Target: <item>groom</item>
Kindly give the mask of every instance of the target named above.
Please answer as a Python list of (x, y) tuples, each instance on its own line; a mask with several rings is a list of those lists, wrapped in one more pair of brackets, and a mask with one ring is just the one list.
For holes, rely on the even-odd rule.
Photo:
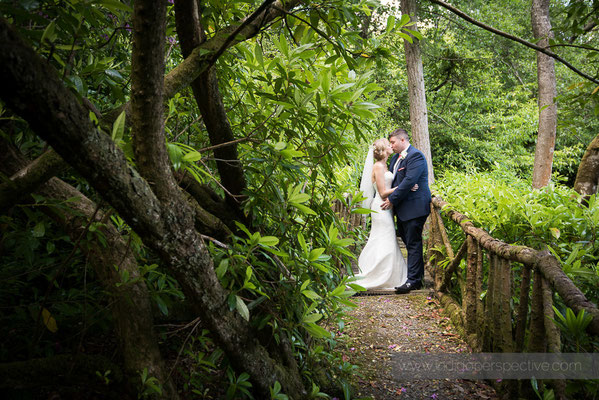
[[(389, 141), (393, 150), (396, 154), (392, 157), (389, 169), (394, 173), (392, 187), (397, 187), (382, 205), (381, 209), (388, 209), (393, 207), (396, 217), (397, 231), (406, 246), (408, 255), (407, 263), (408, 275), (406, 283), (396, 288), (396, 293), (407, 293), (412, 290), (421, 288), (424, 272), (422, 233), (424, 224), (430, 212), (431, 193), (428, 184), (428, 170), (426, 160), (422, 152), (410, 145), (408, 133), (403, 128), (398, 128), (389, 135)], [(417, 183), (419, 188), (416, 192), (409, 190)]]

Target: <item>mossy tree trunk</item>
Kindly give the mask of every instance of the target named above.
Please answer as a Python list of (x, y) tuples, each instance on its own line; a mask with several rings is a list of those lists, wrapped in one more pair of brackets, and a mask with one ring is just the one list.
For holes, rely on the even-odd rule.
[[(12, 31), (3, 19), (0, 23), (0, 72), (9, 83), (0, 87), (0, 98), (13, 110), (28, 122), (31, 128), (44, 139), (73, 167), (86, 179), (136, 232), (148, 247), (153, 249), (180, 284), (184, 293), (230, 359), (234, 367), (250, 373), (257, 394), (270, 397), (270, 388), (278, 380), (289, 397), (300, 398), (306, 394), (297, 371), (288, 371), (271, 357), (266, 349), (260, 345), (249, 325), (238, 313), (229, 309), (226, 299), (228, 294), (217, 280), (210, 254), (194, 225), (194, 213), (174, 181), (170, 167), (165, 158), (162, 120), (152, 118), (143, 123), (147, 131), (134, 126), (133, 134), (144, 139), (135, 141), (140, 173), (130, 166), (122, 152), (111, 139), (96, 128), (89, 119), (87, 111), (61, 82), (56, 72)], [(163, 90), (155, 82), (149, 90), (154, 92), (150, 99), (140, 88), (145, 73), (155, 80), (163, 77), (157, 73), (161, 66), (144, 66), (144, 60), (153, 60), (164, 56), (145, 42), (155, 40), (155, 30), (162, 30), (163, 7), (153, 11), (154, 1), (135, 5), (134, 29), (149, 29), (134, 51), (150, 53), (134, 55), (133, 80), (133, 97), (138, 98), (131, 103), (132, 125), (140, 123), (139, 117), (161, 110), (163, 97), (156, 92)], [(141, 152), (150, 152), (156, 156), (152, 157)]]
[[(174, 385), (169, 378), (158, 345), (158, 341), (154, 329), (149, 295), (146, 285), (140, 275), (138, 266), (132, 250), (120, 232), (111, 224), (103, 224), (98, 228), (105, 239), (105, 247), (98, 241), (89, 241), (86, 246), (79, 246), (85, 252), (100, 282), (112, 298), (111, 305), (111, 312), (114, 319), (116, 337), (123, 358), (124, 368), (132, 388), (138, 385), (140, 371), (147, 368), (149, 376), (156, 377), (162, 384), (165, 398), (174, 399), (178, 398)], [(85, 232), (89, 221), (103, 221), (106, 217), (94, 202), (70, 185), (57, 178), (51, 178), (48, 182), (36, 188), (36, 192), (48, 198), (62, 201), (69, 211), (57, 213), (50, 208), (44, 208), (45, 212), (76, 242)], [(28, 170), (32, 177), (43, 175), (48, 163), (30, 163), (16, 150), (0, 137), (0, 172), (11, 175), (24, 175), (24, 170)], [(122, 284), (121, 272), (129, 277), (128, 283)], [(25, 192), (20, 185), (15, 190), (20, 193)], [(24, 182), (24, 187), (29, 188), (28, 182)], [(15, 184), (23, 183), (16, 179)], [(67, 201), (75, 198), (79, 200)]]

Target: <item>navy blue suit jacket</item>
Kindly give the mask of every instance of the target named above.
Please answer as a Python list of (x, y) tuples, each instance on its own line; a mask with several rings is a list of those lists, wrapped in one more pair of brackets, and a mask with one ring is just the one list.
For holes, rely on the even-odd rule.
[[(428, 169), (425, 157), (421, 151), (410, 145), (407, 152), (407, 156), (399, 162), (399, 169), (392, 182), (392, 187), (397, 187), (388, 198), (399, 221), (404, 221), (420, 217), (430, 215), (430, 210), (431, 194), (428, 183)], [(389, 170), (392, 171), (400, 155), (396, 154), (392, 157)], [(411, 191), (411, 189), (416, 184), (420, 185), (417, 191)]]

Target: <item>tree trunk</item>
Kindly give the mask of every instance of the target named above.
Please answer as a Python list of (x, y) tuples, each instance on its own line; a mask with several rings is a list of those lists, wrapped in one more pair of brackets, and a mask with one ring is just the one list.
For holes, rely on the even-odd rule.
[(593, 194), (596, 194), (599, 184), (599, 135), (597, 135), (589, 145), (587, 148), (579, 166), (574, 186), (574, 190), (587, 198)]
[[(190, 84), (208, 133), (210, 141), (212, 146), (233, 141), (235, 138), (229, 122), (218, 86), (218, 81), (214, 67), (211, 67)], [(246, 222), (240, 206), (240, 199), (246, 187), (245, 176), (237, 152), (237, 145), (233, 144), (225, 147), (219, 147), (214, 150), (214, 155), (222, 184), (225, 190), (225, 199), (230, 208), (235, 211), (236, 219)], [(190, 56), (194, 49), (206, 41), (206, 36), (202, 28), (197, 3), (193, 0), (177, 1), (175, 5), (177, 33), (180, 40), (182, 52), (184, 57)]]
[[(96, 241), (91, 241), (85, 246), (81, 246), (81, 250), (86, 252), (93, 268), (99, 280), (114, 301), (110, 303), (115, 325), (116, 336), (123, 358), (125, 369), (133, 388), (139, 384), (139, 374), (144, 368), (148, 369), (149, 376), (155, 377), (163, 384), (164, 398), (178, 399), (175, 387), (168, 377), (158, 346), (157, 336), (154, 331), (150, 300), (147, 288), (140, 276), (136, 260), (125, 240), (112, 224), (106, 223), (99, 228), (106, 241), (106, 248)], [(40, 186), (37, 192), (49, 198), (60, 200), (73, 212), (69, 213), (55, 213), (50, 209), (44, 209), (68, 234), (74, 243), (84, 233), (86, 222), (95, 217), (96, 222), (104, 219), (102, 212), (96, 213), (97, 205), (73, 187), (56, 178), (52, 178), (46, 183)], [(27, 169), (37, 168), (41, 165), (35, 161), (27, 165), (24, 157), (14, 148), (0, 138), (0, 172), (10, 174)], [(126, 273), (130, 281), (126, 284), (121, 284), (121, 273)], [(78, 201), (66, 201), (76, 197)]]
[[(422, 151), (427, 161), (429, 177), (429, 185), (434, 183), (434, 175), (432, 163), (428, 125), (428, 116), (423, 71), (423, 67), (418, 38), (412, 37), (413, 43), (404, 40), (408, 79), (408, 91), (410, 107), (410, 117), (412, 137), (412, 141), (415, 147)], [(401, 6), (402, 14), (410, 14), (410, 21), (415, 23), (409, 28), (417, 32), (416, 0), (401, 0)]]
[[(289, 371), (274, 361), (254, 337), (249, 325), (235, 310), (231, 311), (226, 300), (228, 294), (217, 279), (209, 252), (194, 227), (192, 211), (177, 188), (168, 194), (164, 188), (158, 188), (159, 198), (147, 182), (129, 165), (123, 153), (108, 136), (98, 131), (89, 120), (88, 113), (69, 90), (65, 88), (54, 70), (17, 37), (4, 20), (0, 20), (0, 73), (7, 82), (0, 86), (0, 97), (7, 105), (28, 122), (31, 128), (51, 145), (65, 160), (85, 177), (88, 181), (136, 232), (148, 247), (152, 248), (177, 280), (198, 314), (206, 323), (236, 369), (250, 373), (256, 393), (264, 397), (270, 396), (270, 389), (277, 380), (291, 398), (301, 398), (305, 393), (299, 374)], [(160, 177), (153, 185), (170, 185), (170, 178)], [(160, 140), (154, 137), (154, 146)], [(164, 174), (170, 174), (170, 168)]]
[[(545, 186), (550, 182), (556, 135), (557, 115), (557, 106), (555, 102), (556, 93), (556, 81), (554, 63), (554, 59), (537, 51), (537, 76), (539, 92), (538, 97), (539, 118), (538, 133), (535, 155), (532, 184), (534, 188), (540, 188)], [(549, 14), (549, 6), (550, 0), (532, 0), (531, 14), (533, 33), (540, 47), (548, 47), (549, 41), (553, 36)]]

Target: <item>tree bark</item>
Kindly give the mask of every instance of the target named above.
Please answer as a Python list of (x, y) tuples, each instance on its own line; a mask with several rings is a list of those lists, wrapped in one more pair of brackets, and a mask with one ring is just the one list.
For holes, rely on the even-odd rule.
[(574, 185), (574, 190), (580, 194), (587, 198), (593, 194), (596, 194), (599, 184), (599, 135), (597, 135), (589, 145), (586, 150), (584, 155), (580, 163)]
[(476, 275), (478, 252), (479, 249), (477, 244), (471, 236), (467, 236), (466, 240), (467, 246), (467, 261), (466, 284), (466, 292), (462, 294), (462, 303), (464, 311), (466, 332), (470, 334), (476, 333), (476, 310), (477, 304), (476, 281), (477, 277)]
[(529, 352), (541, 353), (546, 352), (547, 342), (547, 336), (545, 330), (545, 318), (543, 302), (543, 293), (542, 284), (543, 276), (538, 269), (535, 268), (533, 278), (533, 287), (531, 301), (530, 328), (530, 335), (528, 347)]
[(68, 166), (53, 150), (48, 150), (31, 163), (24, 165), (22, 169), (13, 173), (9, 180), (0, 185), (0, 213), (16, 204), (22, 197), (30, 194), (42, 184)]
[(138, 172), (148, 181), (159, 201), (165, 203), (177, 189), (166, 148), (163, 122), (164, 50), (164, 43), (166, 24), (166, 2), (162, 1), (158, 3), (150, 0), (138, 0), (134, 2), (133, 24), (134, 30), (131, 69), (131, 120), (133, 143)]
[[(235, 138), (229, 122), (219, 89), (217, 75), (214, 67), (210, 67), (191, 83), (192, 89), (208, 133), (211, 145), (213, 146), (233, 141)], [(237, 220), (246, 221), (240, 206), (242, 194), (246, 187), (246, 181), (242, 166), (237, 153), (237, 144), (214, 149), (214, 155), (222, 184), (225, 189), (225, 199), (227, 203), (236, 214)], [(182, 52), (185, 58), (189, 57), (194, 49), (206, 41), (206, 36), (202, 28), (197, 3), (192, 0), (184, 0), (175, 3), (177, 33), (180, 40)]]
[[(533, 188), (540, 188), (546, 186), (551, 178), (552, 164), (555, 146), (557, 119), (557, 106), (555, 99), (557, 95), (554, 59), (537, 51), (537, 76), (539, 92), (538, 97), (539, 118), (537, 142), (536, 146), (532, 182)], [(553, 38), (549, 13), (549, 0), (532, 0), (531, 14), (533, 33), (540, 47), (548, 47), (549, 39)]]
[[(102, 246), (99, 241), (89, 241), (86, 246), (81, 246), (81, 250), (87, 253), (90, 262), (99, 280), (114, 301), (111, 305), (111, 311), (114, 319), (116, 336), (123, 359), (125, 370), (133, 387), (138, 385), (140, 371), (147, 367), (149, 375), (155, 377), (163, 384), (164, 398), (177, 399), (178, 395), (174, 385), (168, 377), (158, 345), (157, 337), (155, 333), (148, 290), (139, 273), (137, 262), (130, 248), (122, 236), (112, 224), (106, 222), (99, 229), (106, 242), (106, 247)], [(96, 222), (105, 219), (102, 212), (96, 213), (97, 205), (76, 189), (57, 178), (51, 178), (48, 182), (40, 186), (36, 192), (50, 198), (62, 201), (72, 211), (56, 213), (51, 209), (44, 209), (62, 228), (74, 243), (85, 231), (85, 222), (95, 217)], [(27, 161), (16, 149), (0, 138), (0, 172), (11, 173), (28, 169)], [(126, 273), (130, 282), (122, 284), (121, 273)], [(78, 197), (77, 201), (66, 201)]]
[[(412, 36), (413, 44), (404, 39), (404, 46), (406, 58), (408, 81), (408, 89), (412, 138), (415, 147), (422, 151), (427, 161), (429, 177), (429, 185), (434, 183), (434, 174), (433, 170), (428, 127), (428, 118), (422, 61), (419, 43), (418, 39)], [(410, 14), (410, 21), (415, 24), (409, 27), (412, 30), (417, 31), (416, 0), (401, 0), (401, 6), (402, 14)]]
[(515, 340), (515, 352), (521, 352), (524, 348), (525, 333), (528, 320), (529, 301), (529, 297), (531, 277), (531, 268), (523, 264), (519, 297), (519, 302), (516, 321)]
[[(256, 392), (263, 396), (270, 397), (270, 389), (277, 380), (290, 397), (299, 398), (305, 394), (300, 375), (287, 371), (270, 357), (266, 349), (257, 342), (247, 322), (235, 311), (230, 311), (226, 299), (228, 294), (219, 283), (214, 270), (212, 260), (205, 245), (195, 230), (193, 222), (193, 212), (177, 190), (165, 198), (158, 198), (149, 185), (128, 163), (124, 155), (111, 139), (97, 130), (88, 118), (88, 113), (69, 90), (65, 88), (54, 70), (21, 41), (2, 18), (0, 22), (0, 73), (8, 82), (0, 86), (0, 97), (7, 105), (28, 122), (31, 128), (44, 139), (72, 166), (79, 171), (119, 214), (158, 255), (177, 280), (198, 314), (206, 323), (235, 368), (250, 373)], [(163, 182), (162, 178), (153, 184)]]

